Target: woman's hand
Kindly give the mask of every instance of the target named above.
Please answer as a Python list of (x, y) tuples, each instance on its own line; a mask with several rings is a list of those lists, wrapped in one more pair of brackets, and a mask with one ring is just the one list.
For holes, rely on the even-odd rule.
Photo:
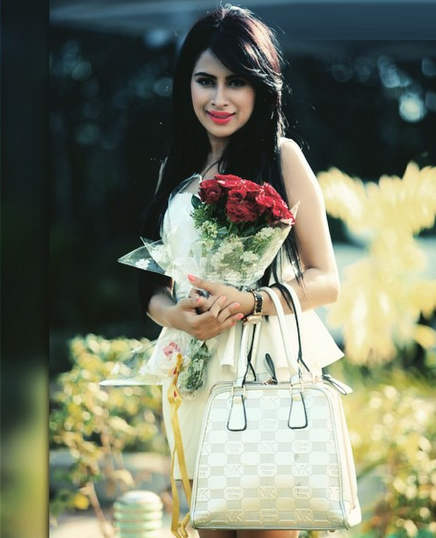
[(196, 309), (202, 309), (211, 302), (210, 298), (200, 297), (189, 297), (181, 300), (176, 304), (170, 307), (167, 312), (167, 317), (172, 327), (182, 330), (200, 340), (207, 340), (216, 336), (236, 324), (244, 316), (240, 311), (239, 303), (232, 303), (227, 305), (227, 300), (225, 296), (220, 296), (215, 299), (207, 310), (199, 314)]
[[(218, 298), (218, 297), (223, 296), (227, 299), (224, 306), (228, 306), (234, 303), (239, 303), (240, 307), (238, 311), (245, 316), (251, 313), (254, 307), (254, 296), (249, 292), (244, 292), (240, 291), (234, 287), (198, 278), (192, 275), (188, 275), (188, 278), (195, 288), (191, 289), (189, 296), (195, 298), (202, 297), (205, 299), (197, 308), (197, 312), (201, 313), (207, 311)], [(208, 292), (209, 296), (204, 298), (198, 290), (202, 290)]]

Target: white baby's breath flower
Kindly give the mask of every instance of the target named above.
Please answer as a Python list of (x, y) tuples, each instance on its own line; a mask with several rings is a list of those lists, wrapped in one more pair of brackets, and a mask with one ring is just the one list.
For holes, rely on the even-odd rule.
[(234, 247), (232, 244), (232, 243), (224, 241), (220, 247), (219, 250), (223, 255), (231, 253), (233, 251)]
[(216, 223), (209, 221), (205, 221), (201, 226), (201, 232), (205, 234), (212, 238), (215, 238), (217, 234), (218, 229)]
[(241, 259), (244, 263), (250, 264), (254, 263), (258, 260), (258, 256), (252, 252), (248, 251), (242, 254)]
[(228, 248), (232, 251), (236, 249), (243, 249), (244, 245), (243, 242), (240, 237), (234, 236), (229, 236), (224, 243), (228, 245), (227, 249)]
[(256, 233), (256, 238), (261, 239), (267, 239), (271, 237), (274, 233), (274, 229), (271, 227), (265, 227), (260, 230), (260, 231)]
[(233, 270), (228, 270), (225, 274), (225, 278), (230, 282), (238, 282), (241, 278), (241, 273), (237, 271)]
[(221, 251), (222, 250), (219, 250), (213, 254), (210, 259), (212, 266), (217, 266), (221, 264), (222, 263), (222, 259), (224, 255)]

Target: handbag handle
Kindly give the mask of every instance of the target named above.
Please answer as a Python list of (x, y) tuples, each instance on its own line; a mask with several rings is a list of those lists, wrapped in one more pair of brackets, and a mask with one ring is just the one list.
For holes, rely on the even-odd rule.
[[(294, 289), (286, 283), (280, 283), (280, 286), (284, 286), (289, 291), (294, 312), (299, 345), (297, 361), (292, 357), (286, 341), (286, 332), (287, 328), (283, 308), (281, 303), (277, 296), (271, 288), (267, 287), (262, 287), (259, 289), (268, 293), (275, 307), (278, 319), (286, 359), (291, 372), (294, 370), (298, 373), (299, 378), (301, 379), (302, 373), (300, 364), (303, 364), (307, 371), (313, 375), (311, 371), (302, 358), (302, 349), (300, 327), (300, 320), (302, 315), (301, 306), (297, 295)], [(248, 334), (249, 330), (252, 326), (249, 324), (245, 324), (242, 331), (242, 335), (239, 360), (238, 363), (238, 374), (234, 382), (234, 387), (242, 387), (245, 382), (245, 373), (247, 369), (247, 348)], [(262, 321), (255, 326), (256, 333), (261, 330)], [(292, 379), (294, 374), (290, 374), (290, 382)]]
[[(287, 327), (283, 308), (280, 300), (271, 288), (267, 287), (259, 288), (267, 293), (268, 293), (275, 307), (282, 339), (283, 346), (288, 364), (292, 373), (292, 368), (301, 380), (302, 374), (301, 364), (303, 364), (310, 374), (310, 370), (302, 358), (302, 348), (300, 328), (300, 322), (302, 314), (300, 302), (296, 293), (291, 286), (281, 283), (280, 285), (284, 287), (289, 291), (293, 309), (295, 319), (298, 341), (298, 352), (297, 361), (291, 357), (289, 346), (286, 340)], [(290, 382), (292, 379), (294, 374), (290, 374)]]
[[(296, 326), (298, 342), (298, 354), (297, 361), (303, 365), (309, 374), (313, 375), (310, 369), (303, 359), (302, 354), (302, 344), (300, 326), (300, 322), (302, 319), (302, 311), (300, 301), (296, 292), (292, 286), (284, 282), (277, 282), (276, 285), (279, 289), (286, 288), (290, 295)], [(282, 306), (280, 300), (275, 301), (276, 297), (275, 294), (272, 300), (276, 307), (278, 317), (281, 329), (282, 336), (285, 341), (286, 327), (286, 323)]]

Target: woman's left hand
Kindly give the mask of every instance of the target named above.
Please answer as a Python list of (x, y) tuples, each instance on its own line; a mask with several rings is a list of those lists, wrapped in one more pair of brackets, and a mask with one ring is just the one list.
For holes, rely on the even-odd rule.
[[(254, 299), (251, 293), (238, 290), (237, 288), (220, 283), (198, 278), (192, 275), (188, 275), (188, 279), (195, 288), (209, 292), (209, 297), (205, 298), (202, 305), (196, 309), (201, 313), (206, 312), (219, 296), (225, 296), (226, 300), (223, 305), (223, 308), (233, 303), (239, 303), (239, 308), (235, 312), (240, 312), (244, 314), (244, 316), (252, 312), (254, 304)], [(192, 289), (189, 295), (192, 297), (197, 296), (202, 296), (196, 289)]]

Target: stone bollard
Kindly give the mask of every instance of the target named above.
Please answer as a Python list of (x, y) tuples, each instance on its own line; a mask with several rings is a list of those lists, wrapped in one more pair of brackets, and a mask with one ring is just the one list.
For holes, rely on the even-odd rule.
[(144, 490), (132, 490), (122, 495), (114, 504), (114, 512), (115, 526), (119, 538), (153, 538), (159, 536), (159, 531), (162, 527), (163, 504), (159, 496), (153, 492)]

